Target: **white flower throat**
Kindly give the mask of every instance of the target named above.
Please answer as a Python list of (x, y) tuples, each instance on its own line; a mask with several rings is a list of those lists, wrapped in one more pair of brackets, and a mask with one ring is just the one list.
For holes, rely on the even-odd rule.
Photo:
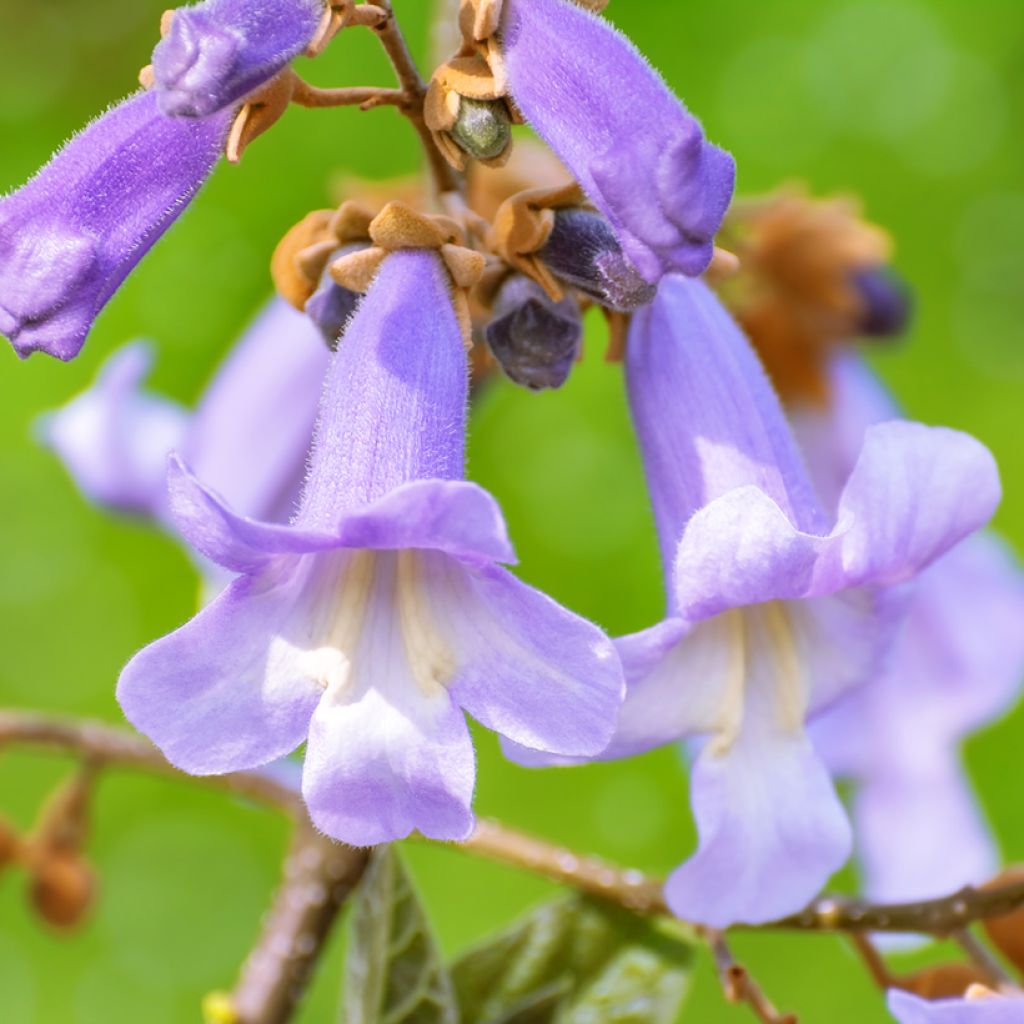
[(317, 569), (310, 637), (315, 646), (309, 651), (311, 675), (335, 696), (344, 696), (366, 672), (388, 672), (400, 658), (415, 684), (427, 696), (435, 696), (449, 683), (457, 664), (448, 641), (439, 628), (426, 571), (430, 554), (413, 550), (391, 551), (360, 550), (331, 556), (329, 564)]
[(783, 601), (774, 601), (724, 612), (698, 628), (718, 633), (713, 642), (723, 644), (727, 654), (719, 704), (709, 748), (712, 753), (725, 755), (739, 737), (750, 699), (769, 707), (781, 730), (795, 733), (802, 730), (808, 702), (808, 681), (794, 625)]

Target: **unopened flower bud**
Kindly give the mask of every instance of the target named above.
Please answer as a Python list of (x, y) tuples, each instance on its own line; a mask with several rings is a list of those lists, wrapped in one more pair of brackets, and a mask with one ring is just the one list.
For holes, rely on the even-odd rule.
[[(345, 327), (359, 302), (361, 295), (336, 283), (326, 269), (316, 290), (305, 303), (304, 310), (319, 330), (330, 350), (335, 351)], [(365, 245), (349, 245), (338, 248), (328, 261), (328, 266), (336, 259), (365, 248)]]
[(553, 231), (538, 255), (554, 274), (603, 306), (622, 312), (630, 312), (652, 301), (657, 289), (645, 281), (625, 256), (610, 225), (601, 214), (581, 208), (556, 210)]
[(58, 852), (44, 858), (35, 867), (29, 893), (30, 902), (42, 918), (55, 927), (68, 928), (77, 925), (91, 906), (95, 889), (95, 883), (93, 873), (82, 859), (73, 853)]
[(492, 320), (485, 330), (487, 342), (498, 363), (513, 382), (533, 390), (555, 389), (564, 384), (578, 355), (583, 331), (578, 304), (570, 296), (557, 303), (550, 299), (541, 287), (524, 275), (512, 275), (501, 286), (494, 303)]
[(204, 117), (226, 108), (267, 83), (307, 46), (317, 31), (324, 7), (318, 0), (207, 0), (175, 12), (166, 35), (153, 52), (153, 77), (161, 111), (168, 116)]
[(898, 335), (906, 329), (912, 310), (912, 302), (910, 292), (904, 280), (886, 265), (860, 269), (852, 275), (852, 283), (861, 301), (863, 308), (859, 325), (861, 334), (868, 337), (883, 338)]
[(500, 156), (511, 142), (511, 120), (504, 100), (483, 100), (460, 97), (458, 118), (450, 131), (451, 137), (466, 154), (478, 160), (491, 160)]

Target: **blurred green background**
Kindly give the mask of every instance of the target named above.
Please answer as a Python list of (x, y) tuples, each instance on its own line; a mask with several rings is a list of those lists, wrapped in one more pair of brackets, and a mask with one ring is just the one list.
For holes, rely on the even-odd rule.
[[(1020, 413), (1024, 374), (1024, 134), (1024, 5), (1015, 0), (719, 0), (714, 3), (614, 0), (609, 11), (739, 162), (739, 190), (750, 193), (798, 177), (818, 191), (849, 190), (864, 196), (868, 214), (895, 233), (899, 266), (918, 292), (918, 317), (909, 342), (874, 359), (914, 417), (967, 429), (993, 447), (1003, 468), (1007, 496), (997, 524), (1018, 547), (1024, 540), (1024, 448)], [(120, 720), (112, 685), (131, 652), (184, 620), (193, 611), (197, 581), (174, 542), (138, 524), (110, 519), (82, 501), (56, 462), (29, 437), (32, 419), (87, 385), (105, 354), (130, 337), (146, 336), (159, 343), (155, 387), (188, 402), (269, 288), (267, 260), (277, 238), (308, 209), (325, 205), (339, 172), (379, 177), (416, 168), (415, 139), (393, 111), (293, 111), (234, 168), (225, 167), (101, 317), (80, 360), (65, 366), (40, 355), (23, 364), (0, 344), (0, 704)], [(91, 851), (102, 877), (103, 894), (88, 924), (72, 936), (54, 933), (30, 917), (16, 872), (0, 876), (0, 1019), (6, 1024), (162, 1024), (196, 1021), (202, 994), (231, 984), (274, 886), (286, 828), (267, 813), (182, 785), (123, 774), (102, 781)], [(616, 369), (604, 365), (598, 343), (562, 394), (534, 396), (500, 383), (475, 413), (470, 473), (498, 496), (507, 514), (526, 578), (617, 634), (650, 624), (661, 610), (661, 588), (652, 529)], [(0, 190), (15, 187), (97, 110), (129, 91), (154, 39), (163, 0), (0, 0)], [(533, 774), (503, 762), (490, 738), (482, 738), (478, 811), (628, 865), (664, 873), (692, 844), (683, 769), (672, 749), (620, 764)], [(778, 1002), (812, 1024), (868, 1024), (886, 1019), (879, 996), (842, 943), (827, 937), (739, 936), (734, 945)], [(405, 844), (444, 947), (453, 953), (548, 892), (543, 883), (442, 848)], [(967, 758), (1008, 860), (1024, 858), (1018, 778), (1024, 719), (1020, 713), (971, 741)], [(0, 811), (25, 828), (67, 763), (6, 751), (0, 757)], [(320, 85), (388, 83), (388, 72), (370, 38), (353, 31), (322, 61), (300, 69)], [(300, 1018), (305, 1023), (335, 1020), (342, 950), (336, 940)], [(724, 1003), (706, 963), (697, 976), (686, 1020), (727, 1023), (750, 1018)], [(427, 53), (427, 2), (396, 0), (395, 6), (419, 54)]]

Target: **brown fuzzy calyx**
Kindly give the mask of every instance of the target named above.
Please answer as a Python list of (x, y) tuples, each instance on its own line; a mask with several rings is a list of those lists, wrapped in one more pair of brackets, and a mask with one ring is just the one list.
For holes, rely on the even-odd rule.
[(316, 289), (333, 253), (343, 246), (363, 241), (370, 242), (369, 228), (374, 218), (374, 212), (359, 202), (350, 200), (342, 203), (337, 210), (319, 210), (311, 212), (286, 233), (274, 251), (271, 262), (271, 272), (277, 292), (295, 308), (301, 312)]
[(867, 310), (864, 296), (856, 286), (857, 274), (886, 266), (891, 256), (891, 239), (885, 231), (862, 220), (858, 201), (847, 197), (812, 199), (799, 188), (788, 187), (763, 198), (737, 202), (728, 215), (719, 239), (739, 260), (731, 275), (713, 282), (755, 346), (783, 401), (828, 401), (827, 363), (836, 349), (858, 338)]
[(431, 249), (439, 254), (451, 278), (453, 304), (467, 349), (472, 345), (472, 325), (467, 291), (476, 285), (484, 272), (485, 260), (483, 255), (465, 246), (465, 240), (461, 227), (453, 220), (445, 216), (424, 214), (402, 202), (396, 201), (389, 204), (368, 224), (367, 232), (372, 246), (339, 258), (330, 264), (329, 271), (336, 284), (355, 292), (366, 292), (388, 253), (408, 249)]
[(586, 198), (578, 185), (574, 182), (568, 185), (551, 188), (530, 189), (512, 196), (502, 204), (495, 215), (488, 238), (488, 247), (508, 265), (536, 281), (554, 302), (561, 301), (565, 293), (563, 286), (539, 257), (538, 253), (548, 241), (554, 227), (556, 210), (586, 206)]

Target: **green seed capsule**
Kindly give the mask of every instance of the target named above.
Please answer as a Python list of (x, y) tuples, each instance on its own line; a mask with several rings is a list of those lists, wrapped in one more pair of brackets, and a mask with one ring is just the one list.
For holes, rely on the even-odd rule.
[(459, 115), (455, 125), (450, 130), (451, 137), (462, 150), (473, 158), (484, 160), (496, 158), (502, 154), (511, 141), (511, 123), (506, 105), (503, 101), (480, 100), (461, 97)]

